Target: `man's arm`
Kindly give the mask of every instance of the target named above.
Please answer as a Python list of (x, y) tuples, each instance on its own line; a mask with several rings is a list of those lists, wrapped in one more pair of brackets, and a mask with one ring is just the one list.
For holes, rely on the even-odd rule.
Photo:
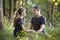
[(46, 22), (46, 18), (42, 18), (41, 25), (40, 26), (40, 30), (39, 28), (38, 32), (42, 32), (45, 27)]
[(40, 27), (40, 29), (36, 32), (43, 32), (41, 31), (45, 28), (45, 24), (41, 24)]

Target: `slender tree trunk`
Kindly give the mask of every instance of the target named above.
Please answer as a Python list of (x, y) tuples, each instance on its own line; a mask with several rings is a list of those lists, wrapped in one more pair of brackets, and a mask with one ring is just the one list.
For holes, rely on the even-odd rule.
[(16, 0), (14, 0), (14, 13), (16, 10)]
[(3, 7), (2, 3), (3, 5), (3, 0), (0, 0), (0, 30), (3, 30), (4, 28), (4, 24), (3, 13)]
[(51, 23), (54, 27), (54, 12), (53, 14), (54, 10), (53, 12), (54, 3), (52, 3), (51, 8)]
[(11, 0), (9, 0), (9, 21), (11, 21)]
[(9, 17), (10, 23), (13, 23), (13, 19), (14, 9), (14, 0), (9, 0), (10, 9), (9, 10)]
[(49, 2), (47, 0), (46, 4), (47, 8), (47, 16), (48, 26), (50, 26), (50, 12), (49, 14), (50, 11), (49, 6)]
[(4, 16), (6, 16), (5, 11), (5, 0), (3, 0), (3, 12)]
[(19, 0), (16, 0), (16, 9), (20, 8), (19, 7)]
[(58, 12), (60, 12), (60, 2), (58, 5)]
[(14, 15), (13, 17), (14, 11), (14, 0), (11, 0), (11, 21), (13, 24), (13, 19)]

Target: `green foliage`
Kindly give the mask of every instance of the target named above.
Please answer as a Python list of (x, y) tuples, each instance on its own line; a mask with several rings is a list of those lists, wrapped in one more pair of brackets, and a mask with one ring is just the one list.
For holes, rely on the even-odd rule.
[(4, 31), (0, 31), (0, 40), (15, 40), (14, 36), (13, 35), (13, 29), (14, 29), (10, 24), (6, 18), (4, 21), (5, 22), (5, 26), (6, 26)]
[(60, 40), (59, 36), (60, 38), (60, 34), (59, 30), (60, 32), (60, 27), (54, 27), (56, 28), (46, 26), (46, 32), (50, 34), (52, 36), (50, 37), (49, 37), (46, 35), (42, 33), (33, 32), (35, 33), (31, 32), (27, 32), (21, 31), (21, 35), (20, 36), (18, 35), (16, 39), (13, 34), (14, 29), (13, 26), (10, 25), (7, 19), (5, 19), (6, 27), (5, 26), (5, 31), (0, 31), (0, 40), (27, 40), (31, 39), (36, 40)]
[[(60, 24), (60, 18), (59, 17), (60, 17), (60, 12), (58, 13), (58, 11), (56, 11), (58, 7), (59, 10), (58, 5), (56, 6), (53, 3), (51, 3), (52, 0), (50, 1), (49, 0), (27, 0), (26, 2), (25, 0), (17, 0), (17, 1), (22, 1), (22, 3), (26, 3), (24, 5), (21, 4), (21, 6), (25, 7), (27, 10), (28, 19), (27, 20), (29, 20), (27, 23), (29, 24), (30, 21), (32, 16), (33, 15), (32, 8), (33, 6), (38, 5), (40, 8), (41, 9), (41, 14), (45, 16), (48, 22), (48, 23), (51, 23), (52, 24), (54, 22), (57, 27), (59, 23)], [(8, 15), (6, 16), (9, 19), (9, 13), (10, 11), (9, 11), (11, 8), (10, 8), (10, 3), (9, 0), (4, 0), (5, 1), (5, 10), (4, 11), (6, 12), (5, 14)], [(53, 8), (52, 8), (52, 5), (53, 5)], [(48, 20), (48, 18), (50, 19)], [(29, 25), (27, 25), (28, 27)], [(52, 9), (54, 9), (52, 10)], [(18, 4), (19, 5), (19, 4)], [(17, 5), (16, 5), (17, 6)], [(18, 6), (19, 7), (19, 6)], [(58, 21), (59, 20), (59, 21)], [(53, 21), (53, 22), (52, 22)]]

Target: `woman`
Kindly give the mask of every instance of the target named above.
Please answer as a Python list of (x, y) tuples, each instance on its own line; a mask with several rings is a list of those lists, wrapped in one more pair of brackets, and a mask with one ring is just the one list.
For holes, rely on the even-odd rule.
[(18, 9), (16, 13), (16, 15), (14, 19), (14, 25), (15, 29), (14, 32), (14, 36), (17, 37), (17, 32), (18, 34), (19, 36), (20, 34), (20, 32), (23, 31), (27, 32), (30, 31), (34, 31), (32, 30), (26, 30), (24, 26), (24, 17), (26, 17), (26, 9), (21, 7), (21, 8)]

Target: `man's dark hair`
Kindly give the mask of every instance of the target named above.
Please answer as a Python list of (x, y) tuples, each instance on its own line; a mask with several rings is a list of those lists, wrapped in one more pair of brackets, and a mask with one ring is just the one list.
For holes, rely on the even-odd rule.
[(41, 9), (37, 6), (34, 6), (33, 8), (39, 11)]

